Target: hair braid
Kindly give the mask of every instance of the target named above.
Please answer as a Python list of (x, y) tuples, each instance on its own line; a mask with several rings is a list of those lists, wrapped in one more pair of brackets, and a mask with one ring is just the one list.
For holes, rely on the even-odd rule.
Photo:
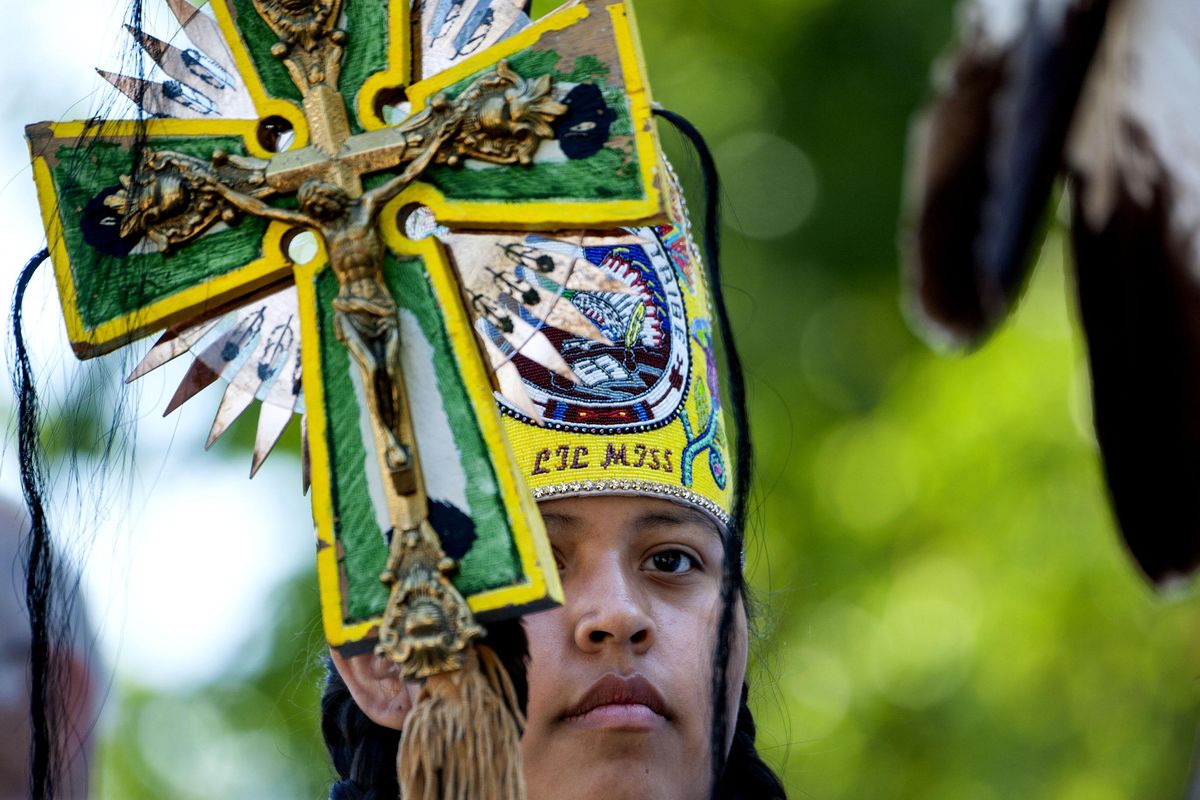
[(755, 744), (756, 728), (748, 703), (748, 685), (743, 684), (741, 699), (732, 746), (727, 759), (718, 794), (719, 800), (786, 800), (786, 792), (780, 779), (758, 754)]

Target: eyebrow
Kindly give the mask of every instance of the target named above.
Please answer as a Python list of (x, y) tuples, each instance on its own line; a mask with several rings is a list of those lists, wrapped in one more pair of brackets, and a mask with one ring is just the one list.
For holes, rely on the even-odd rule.
[[(679, 526), (691, 524), (698, 525), (722, 541), (724, 538), (719, 529), (711, 519), (699, 511), (681, 506), (669, 511), (652, 511), (640, 514), (633, 519), (631, 527), (638, 530), (662, 526)], [(580, 517), (568, 513), (554, 512), (547, 512), (542, 514), (546, 527), (561, 530), (580, 523)]]
[(553, 526), (564, 526), (578, 521), (577, 517), (569, 514), (552, 512), (542, 512), (541, 516), (547, 527)]
[(720, 532), (708, 517), (697, 511), (682, 507), (669, 512), (657, 511), (639, 515), (633, 522), (634, 527), (640, 529), (665, 525), (667, 526), (696, 525), (705, 529), (720, 538)]

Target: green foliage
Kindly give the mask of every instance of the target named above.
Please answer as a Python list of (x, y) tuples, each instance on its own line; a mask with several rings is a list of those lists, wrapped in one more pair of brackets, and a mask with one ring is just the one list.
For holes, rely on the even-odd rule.
[[(944, 360), (914, 349), (888, 369), (882, 396), (868, 411), (844, 415), (813, 430), (792, 404), (792, 456), (779, 474), (767, 471), (778, 456), (760, 421), (766, 500), (761, 518), (766, 544), (757, 569), (770, 637), (762, 643), (759, 702), (767, 751), (785, 769), (791, 789), (814, 797), (931, 798), (1133, 798), (1182, 796), (1193, 743), (1200, 690), (1195, 683), (1196, 603), (1193, 597), (1172, 602), (1153, 596), (1124, 555), (1111, 521), (1087, 416), (1087, 380), (1080, 345), (1064, 311), (1061, 238), (1053, 236), (1020, 314), (993, 343), (968, 359)], [(803, 372), (774, 386), (787, 398), (804, 378)]]

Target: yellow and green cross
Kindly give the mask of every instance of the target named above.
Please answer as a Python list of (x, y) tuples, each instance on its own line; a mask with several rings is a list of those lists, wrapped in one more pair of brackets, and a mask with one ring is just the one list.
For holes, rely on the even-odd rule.
[[(294, 281), (300, 300), (303, 377), (325, 623), (330, 644), (349, 647), (375, 636), (389, 592), (377, 579), (389, 553), (381, 528), (405, 529), (412, 512), (380, 432), (387, 424), (388, 335), (417, 336), (433, 364), (433, 386), (454, 435), (454, 452), (420, 453), (421, 463), (462, 473), (469, 532), (453, 582), (477, 614), (541, 606), (561, 595), (544, 533), (504, 442), (488, 375), (465, 308), (452, 257), (435, 239), (411, 241), (402, 233), (405, 210), (422, 204), (450, 229), (559, 230), (640, 225), (662, 216), (659, 157), (636, 32), (627, 2), (576, 0), (513, 36), (433, 76), (413, 83), (419, 58), (409, 0), (215, 0), (211, 5), (257, 114), (251, 119), (166, 119), (41, 123), (27, 128), (38, 191), (70, 339), (79, 357), (95, 356), (160, 329), (201, 320), (270, 289)], [(604, 130), (579, 138), (572, 129), (570, 91), (582, 85), (608, 108)], [(319, 234), (320, 254), (308, 264), (292, 263), (287, 243), (306, 228)], [(406, 415), (390, 427), (410, 446), (414, 423)], [(384, 120), (398, 103), (411, 110), (396, 126)], [(396, 363), (397, 403), (405, 405), (403, 372)]]

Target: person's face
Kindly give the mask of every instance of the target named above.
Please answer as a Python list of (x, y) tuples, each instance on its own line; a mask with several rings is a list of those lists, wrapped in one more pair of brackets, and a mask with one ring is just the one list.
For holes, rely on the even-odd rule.
[[(563, 583), (564, 606), (524, 617), (529, 646), (527, 727), (522, 741), (529, 800), (578, 799), (700, 800), (708, 795), (712, 653), (719, 613), (723, 546), (717, 530), (704, 515), (665, 500), (635, 497), (590, 497), (551, 501), (540, 504)], [(745, 616), (739, 608), (735, 651), (730, 662), (731, 727), (745, 667)]]

